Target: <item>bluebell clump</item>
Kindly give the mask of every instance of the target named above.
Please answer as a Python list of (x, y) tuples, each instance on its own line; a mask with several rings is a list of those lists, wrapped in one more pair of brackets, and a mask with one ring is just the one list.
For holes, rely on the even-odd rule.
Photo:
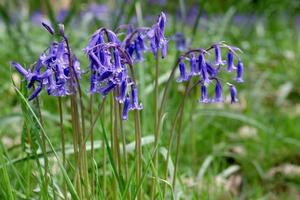
[[(223, 92), (222, 81), (219, 76), (223, 66), (227, 64), (227, 70), (229, 73), (236, 72), (236, 76), (234, 80), (238, 83), (243, 83), (243, 64), (237, 53), (240, 49), (226, 45), (224, 42), (213, 44), (209, 49), (194, 49), (190, 50), (184, 54), (179, 57), (178, 65), (180, 76), (177, 82), (188, 81), (193, 77), (198, 77), (198, 82), (201, 86), (201, 96), (199, 102), (204, 103), (210, 103), (223, 102)], [(228, 83), (230, 92), (231, 99), (231, 103), (234, 103), (238, 101), (237, 96), (237, 91), (235, 87), (232, 83)], [(208, 93), (208, 87), (213, 83), (211, 82), (215, 82), (214, 93), (214, 97), (209, 98)], [(215, 58), (213, 62), (206, 61), (206, 57), (209, 53), (210, 50), (214, 50), (215, 54)], [(228, 50), (227, 55), (227, 61), (222, 59), (221, 48), (224, 48)], [(185, 64), (186, 60), (189, 60), (190, 70), (188, 72)], [(234, 65), (234, 56), (238, 57), (237, 58), (237, 66)], [(195, 54), (198, 54), (197, 60)]]
[[(76, 79), (80, 79), (81, 73), (80, 64), (76, 56), (72, 55), (64, 37), (60, 42), (52, 42), (47, 50), (42, 53), (37, 61), (31, 68), (27, 70), (18, 63), (14, 62), (11, 63), (14, 68), (26, 79), (28, 89), (34, 88), (34, 90), (30, 96), (28, 100), (32, 100), (38, 96), (40, 92), (44, 89), (47, 91), (48, 95), (55, 96), (64, 96), (69, 95), (76, 92)], [(53, 36), (55, 34), (54, 30), (47, 24), (43, 23), (43, 25), (48, 32)]]
[[(90, 80), (90, 94), (98, 93), (105, 97), (111, 92), (113, 92), (115, 99), (121, 104), (123, 104), (123, 109), (122, 116), (123, 120), (127, 120), (129, 110), (138, 110), (142, 109), (142, 105), (138, 100), (138, 91), (134, 75), (133, 63), (137, 61), (143, 62), (143, 53), (150, 50), (156, 58), (159, 48), (163, 59), (167, 53), (167, 40), (164, 35), (166, 19), (165, 13), (161, 13), (156, 23), (150, 28), (144, 27), (133, 30), (132, 26), (122, 26), (128, 29), (127, 34), (122, 42), (119, 38), (116, 33), (105, 28), (101, 28), (94, 33), (84, 51), (88, 57), (89, 61), (89, 68), (91, 73)], [(149, 43), (150, 48), (146, 46)]]
[[(124, 104), (123, 109), (123, 120), (127, 119), (129, 110), (142, 109), (142, 105), (138, 103), (138, 97), (136, 84), (132, 74), (130, 75), (128, 71), (133, 67), (131, 58), (127, 51), (123, 48), (120, 41), (114, 32), (105, 28), (101, 28), (94, 33), (86, 48), (84, 50), (89, 60), (89, 68), (91, 73), (90, 80), (90, 94), (98, 93), (105, 97), (111, 92), (114, 92), (114, 97), (120, 104)], [(129, 92), (131, 89), (131, 95)]]

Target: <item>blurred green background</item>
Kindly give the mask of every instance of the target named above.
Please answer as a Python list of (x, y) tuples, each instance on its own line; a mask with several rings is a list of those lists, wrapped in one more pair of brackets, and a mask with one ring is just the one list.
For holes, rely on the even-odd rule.
[[(246, 0), (178, 1), (157, 0), (133, 1), (69, 1), (1, 0), (0, 5), (0, 96), (0, 140), (10, 160), (22, 156), (21, 139), (21, 130), (22, 118), (19, 104), (10, 79), (18, 80), (18, 75), (10, 67), (10, 61), (15, 60), (28, 67), (35, 61), (51, 40), (40, 25), (41, 21), (63, 22), (73, 50), (79, 58), (82, 69), (87, 69), (87, 60), (82, 51), (94, 31), (100, 27), (116, 28), (119, 24), (132, 23), (136, 26), (150, 26), (161, 10), (167, 14), (167, 35), (170, 39), (168, 57), (160, 64), (161, 74), (166, 75), (171, 69), (176, 55), (175, 42), (170, 38), (177, 32), (183, 32), (190, 47), (207, 47), (214, 42), (223, 41), (241, 48), (245, 69), (245, 83), (237, 86), (240, 100), (237, 105), (200, 105), (197, 101), (199, 91), (189, 98), (184, 119), (184, 125), (179, 168), (180, 180), (183, 199), (267, 199), (300, 199), (300, 84), (300, 0)], [(154, 70), (154, 60), (149, 56), (144, 64), (138, 64), (136, 68), (143, 68), (143, 76), (139, 77), (141, 99), (145, 107), (142, 112), (143, 122), (143, 135), (150, 134), (152, 123), (147, 123), (147, 116), (151, 116), (153, 101), (146, 96), (151, 95)], [(58, 126), (58, 116), (54, 98), (41, 94), (43, 113), (46, 122), (45, 126), (54, 144), (59, 145)], [(168, 114), (164, 126), (163, 136), (165, 139), (171, 124), (172, 115), (176, 112), (178, 103), (183, 94), (183, 88), (175, 83), (172, 87), (166, 110)], [(198, 15), (200, 16), (195, 35), (192, 39), (193, 26)], [(87, 92), (88, 81), (86, 76), (83, 81)], [(16, 168), (22, 170), (22, 164), (16, 164)], [(162, 77), (161, 91), (166, 80)], [(128, 135), (129, 140), (133, 140), (133, 135)], [(51, 10), (47, 4), (51, 4)], [(200, 173), (204, 170), (205, 174)]]

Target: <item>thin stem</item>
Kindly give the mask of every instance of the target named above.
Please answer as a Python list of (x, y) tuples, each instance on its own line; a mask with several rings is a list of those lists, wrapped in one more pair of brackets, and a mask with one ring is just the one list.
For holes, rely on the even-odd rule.
[[(94, 116), (92, 112), (91, 113), (93, 116), (93, 120), (91, 120), (91, 126), (89, 131), (88, 131), (86, 136), (82, 142), (81, 140), (80, 146), (79, 148), (81, 149), (82, 149), (88, 138), (91, 134), (95, 125), (101, 114), (102, 114), (101, 118), (103, 119), (103, 124), (105, 124), (105, 104), (106, 98), (103, 98), (103, 100), (100, 106), (99, 107), (98, 111), (95, 116)], [(102, 183), (103, 189), (103, 194), (105, 197), (106, 185), (107, 187), (106, 174), (106, 164), (107, 166), (106, 157), (106, 152), (105, 148), (104, 148), (102, 148), (103, 164), (103, 179)], [(102, 144), (103, 147), (105, 146), (105, 143), (103, 139)], [(81, 151), (80, 150), (79, 155), (82, 156), (83, 151)], [(77, 170), (79, 170), (80, 165), (78, 165)], [(79, 157), (78, 155), (78, 151), (77, 153), (77, 157)], [(78, 148), (76, 145), (77, 149), (76, 147), (77, 150)], [(71, 108), (73, 108), (72, 105)]]
[[(162, 100), (160, 104), (160, 107), (158, 113), (158, 122), (156, 128), (156, 132), (159, 132), (160, 130), (161, 121), (164, 110), (164, 105), (165, 107), (166, 100), (169, 90), (169, 88), (175, 75), (176, 70), (178, 65), (180, 61), (180, 59), (176, 59), (175, 63), (174, 64), (168, 79), (165, 85), (164, 91), (162, 96)], [(192, 52), (196, 52), (209, 53), (207, 52), (214, 48), (213, 47), (213, 46), (210, 47), (206, 49), (194, 49), (190, 50), (182, 55), (182, 56), (186, 57), (187, 56)], [(178, 58), (180, 54), (179, 51), (178, 53), (177, 51), (176, 58)]]
[[(192, 167), (196, 166), (196, 159), (192, 159), (195, 158), (197, 156), (196, 153), (196, 140), (197, 142), (195, 135), (193, 131), (194, 129), (195, 122), (194, 117), (195, 111), (193, 110), (192, 109), (190, 113), (189, 111), (189, 117), (190, 127), (189, 134), (191, 134), (190, 138), (191, 138), (189, 142), (190, 142), (189, 147), (188, 145), (189, 149), (188, 152), (191, 152), (192, 157), (191, 155), (190, 159), (191, 158), (190, 162)], [(196, 101), (192, 101), (191, 104), (191, 108), (194, 108), (196, 103)]]
[(74, 120), (75, 130), (76, 139), (76, 143), (77, 149), (76, 149), (78, 157), (77, 158), (79, 175), (77, 184), (79, 184), (78, 187), (81, 192), (80, 193), (82, 198), (84, 198), (86, 193), (82, 191), (83, 183), (82, 185), (83, 172), (84, 168), (83, 164), (84, 165), (82, 157), (82, 150), (81, 146), (82, 138), (80, 132), (80, 126), (79, 113), (76, 100), (76, 96), (75, 95), (71, 95), (74, 97), (71, 97), (71, 98), (73, 102), (73, 110), (74, 108), (72, 115), (74, 116), (72, 116)]
[[(65, 135), (63, 121), (63, 113), (62, 106), (61, 97), (58, 97), (58, 105), (59, 109), (60, 123), (61, 139), (62, 150), (63, 166), (66, 170), (66, 162), (65, 145)], [(65, 199), (67, 199), (67, 186), (65, 181), (64, 180), (63, 187), (63, 191)]]
[[(137, 183), (139, 183), (143, 180), (141, 178), (142, 176), (142, 162), (141, 155), (142, 157), (141, 139), (141, 132), (139, 110), (135, 110), (134, 114), (135, 122), (135, 146), (137, 159), (136, 160), (136, 175)], [(142, 199), (142, 195), (141, 190), (142, 186), (141, 186), (138, 192), (137, 199), (140, 200)]]
[[(102, 146), (103, 148), (102, 148), (103, 166), (103, 178), (102, 182), (103, 194), (105, 198), (106, 190), (106, 164), (107, 166), (106, 162), (107, 158), (106, 160), (106, 148), (103, 147), (105, 147), (105, 141), (103, 137), (102, 142)], [(102, 105), (103, 103), (103, 106), (101, 110), (102, 110), (102, 120), (103, 124), (105, 124), (106, 118), (105, 111), (106, 113), (105, 104), (105, 100), (104, 98)]]
[(172, 187), (175, 188), (176, 180), (177, 170), (178, 166), (179, 154), (179, 149), (181, 137), (182, 119), (184, 108), (184, 104), (183, 102), (182, 108), (179, 115), (178, 134), (176, 144), (175, 162), (175, 164), (173, 174)]
[(91, 188), (91, 193), (92, 199), (95, 193), (95, 184), (94, 186), (95, 179), (94, 156), (94, 129), (93, 122), (94, 118), (93, 113), (93, 96), (91, 93), (90, 98), (89, 104), (90, 118), (90, 132), (91, 150), (91, 158), (92, 168)]
[[(141, 139), (142, 135), (141, 130), (141, 126), (140, 115), (139, 110), (135, 110), (134, 114), (135, 128), (135, 147), (137, 159), (136, 160), (136, 168), (137, 166), (136, 173), (136, 180), (138, 183), (143, 180), (141, 178), (142, 176), (142, 156)], [(129, 67), (131, 75), (132, 80), (135, 84), (136, 82), (136, 81), (134, 69), (131, 62), (128, 62)], [(142, 183), (141, 186), (139, 190), (138, 191), (137, 198), (138, 200), (142, 199), (142, 192), (141, 194)], [(122, 51), (121, 51), (124, 55), (127, 60), (131, 60), (127, 57), (129, 55)]]
[[(191, 81), (189, 81), (186, 86), (184, 96), (180, 105), (176, 113), (174, 120), (172, 124), (172, 128), (170, 134), (167, 146), (167, 151), (166, 164), (167, 164), (165, 173), (164, 177), (165, 181), (167, 179), (168, 171), (168, 165), (170, 157), (171, 149), (174, 137), (175, 129), (176, 126), (178, 122), (178, 120), (182, 114), (183, 111), (186, 98), (188, 95), (188, 89), (190, 82)], [(165, 184), (163, 191), (163, 196), (165, 196), (165, 192), (166, 188), (167, 185)], [(179, 123), (181, 123), (180, 120)]]
[[(48, 159), (46, 153), (47, 152), (46, 139), (44, 134), (42, 134), (42, 139), (41, 137), (42, 141), (42, 148), (44, 159), (44, 165), (45, 163), (44, 170), (45, 186), (44, 190), (48, 193), (48, 180), (49, 182), (48, 178), (49, 164)], [(40, 122), (41, 122), (41, 125), (44, 126), (43, 118), (42, 117), (40, 105), (39, 99), (40, 98), (36, 97), (36, 105)], [(48, 194), (47, 197), (48, 199)]]
[(68, 60), (69, 64), (70, 74), (71, 96), (70, 94), (71, 100), (71, 108), (72, 114), (71, 112), (72, 120), (72, 127), (75, 133), (73, 136), (74, 144), (73, 142), (74, 148), (75, 158), (78, 168), (78, 172), (76, 169), (75, 173), (75, 177), (74, 180), (79, 192), (79, 196), (83, 199), (84, 193), (82, 193), (82, 186), (81, 182), (82, 172), (83, 167), (82, 164), (82, 160), (79, 159), (78, 154), (81, 155), (81, 149), (80, 145), (81, 137), (79, 130), (80, 130), (78, 107), (77, 106), (76, 94), (75, 89), (73, 85), (74, 78), (75, 76), (75, 80), (80, 89), (80, 87), (75, 70), (74, 70), (72, 61), (71, 56), (71, 52), (68, 39), (65, 35), (61, 35), (64, 39), (66, 43), (68, 54)]
[[(158, 124), (158, 90), (159, 84), (158, 86), (159, 70), (159, 55), (156, 56), (155, 69), (155, 80), (154, 99), (154, 109), (155, 115), (154, 132), (155, 140), (154, 145), (155, 147), (158, 146), (159, 136), (160, 138), (160, 132), (155, 130)], [(155, 197), (157, 180), (157, 176), (153, 179), (152, 180), (151, 195), (151, 199), (154, 199)], [(154, 170), (158, 170), (158, 151), (156, 150), (154, 154), (154, 158), (153, 162), (154, 166), (153, 165)], [(157, 147), (156, 149), (158, 149)], [(158, 174), (157, 172), (156, 174)]]
[[(113, 134), (115, 145), (114, 145), (116, 152), (115, 150), (116, 156), (116, 160), (117, 168), (119, 172), (120, 173), (121, 173), (121, 169), (120, 154), (119, 141), (118, 136), (119, 116), (118, 111), (119, 113), (119, 105), (118, 101), (114, 98), (114, 129)], [(118, 96), (117, 91), (114, 91), (114, 96)]]
[[(110, 124), (111, 142), (111, 146), (113, 161), (115, 163), (117, 162), (116, 155), (115, 143), (114, 130), (114, 122), (113, 124), (114, 116), (114, 101), (113, 94), (111, 94), (110, 97)], [(112, 192), (112, 197), (113, 199), (117, 199), (117, 195), (115, 191), (118, 189), (116, 188), (117, 182), (117, 177), (113, 177), (112, 186), (113, 191)], [(118, 164), (117, 167), (118, 169)]]
[(123, 127), (122, 113), (121, 106), (119, 106), (119, 116), (120, 124), (120, 128), (122, 139), (122, 149), (124, 157), (124, 162), (125, 178), (125, 183), (128, 179), (128, 162), (126, 146), (126, 136), (125, 131)]
[[(155, 99), (154, 103), (155, 107), (155, 125), (154, 130), (158, 123), (158, 94), (159, 96), (158, 91), (158, 89), (159, 85), (158, 85), (159, 69), (159, 57), (158, 54), (156, 58), (155, 77)], [(159, 132), (155, 132), (155, 147), (157, 143), (158, 142)]]

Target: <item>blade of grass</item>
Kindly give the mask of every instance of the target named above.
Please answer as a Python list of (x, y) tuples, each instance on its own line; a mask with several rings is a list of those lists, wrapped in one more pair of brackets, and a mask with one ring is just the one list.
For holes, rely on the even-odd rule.
[(209, 166), (212, 162), (214, 158), (212, 155), (208, 155), (210, 156), (207, 156), (200, 168), (198, 172), (198, 174), (196, 179), (197, 181), (201, 181), (203, 178), (205, 173)]
[[(13, 192), (12, 186), (10, 182), (11, 178), (10, 176), (9, 178), (9, 174), (6, 167), (0, 169), (0, 173), (1, 187), (3, 190), (4, 191), (0, 192), (0, 196), (5, 197), (2, 199), (14, 200), (15, 198)], [(5, 162), (3, 158), (4, 154), (3, 155), (2, 144), (0, 144), (0, 164), (3, 164)]]
[(214, 116), (223, 117), (225, 118), (237, 120), (254, 126), (266, 132), (267, 133), (272, 133), (273, 131), (268, 127), (254, 119), (242, 114), (226, 111), (216, 110), (210, 109), (212, 110), (204, 109), (200, 109), (198, 108), (195, 115), (197, 116), (201, 115), (206, 116)]
[(79, 197), (68, 175), (66, 171), (63, 166), (62, 162), (61, 162), (57, 153), (55, 150), (55, 149), (51, 142), (50, 138), (49, 138), (35, 113), (32, 109), (29, 103), (17, 87), (14, 87), (15, 90), (27, 107), (28, 109), (31, 113), (42, 132), (43, 135), (44, 133), (45, 138), (49, 145), (51, 150), (52, 150), (60, 168), (66, 181), (68, 188), (71, 194), (73, 199), (79, 199)]

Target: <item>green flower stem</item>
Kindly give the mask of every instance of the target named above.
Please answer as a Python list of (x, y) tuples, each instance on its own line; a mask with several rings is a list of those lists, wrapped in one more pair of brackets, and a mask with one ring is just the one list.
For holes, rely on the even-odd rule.
[[(158, 100), (159, 96), (158, 92), (159, 86), (158, 82), (159, 74), (159, 52), (157, 56), (156, 55), (155, 66), (155, 79), (154, 98), (154, 111), (155, 115), (154, 128), (154, 136), (155, 140), (154, 144), (155, 148), (157, 146), (158, 148), (158, 143), (160, 135), (160, 133), (156, 128), (158, 124)], [(154, 199), (155, 197), (157, 180), (157, 176), (154, 177), (156, 178), (152, 179), (151, 194), (151, 199)], [(155, 151), (154, 156), (153, 162), (153, 166), (154, 170), (158, 170), (158, 151)], [(157, 172), (156, 174), (158, 174)]]
[[(58, 97), (58, 105), (59, 109), (60, 123), (61, 139), (62, 151), (62, 155), (63, 165), (66, 170), (66, 162), (65, 145), (65, 135), (63, 121), (63, 115), (62, 104), (61, 97)], [(66, 200), (67, 198), (67, 186), (65, 181), (64, 180), (63, 187), (63, 193)]]

